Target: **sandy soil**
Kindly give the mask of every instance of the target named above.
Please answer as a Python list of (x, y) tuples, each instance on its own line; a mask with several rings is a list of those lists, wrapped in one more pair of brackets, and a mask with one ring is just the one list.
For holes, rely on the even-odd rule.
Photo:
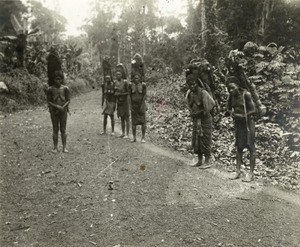
[[(266, 187), (256, 181), (249, 184), (229, 180), (227, 174), (214, 167), (205, 171), (191, 167), (192, 156), (183, 156), (175, 152), (150, 143), (142, 144), (108, 135), (99, 135), (102, 130), (101, 101), (100, 91), (95, 91), (72, 99), (71, 114), (68, 120), (68, 146), (70, 153), (51, 154), (52, 142), (52, 131), (49, 113), (44, 107), (37, 108), (5, 116), (1, 114), (0, 125), (1, 130), (0, 199), (0, 247), (19, 246), (51, 247), (62, 246), (240, 246), (300, 246), (300, 199), (299, 194), (282, 191), (274, 187)], [(117, 121), (118, 129), (121, 122)]]

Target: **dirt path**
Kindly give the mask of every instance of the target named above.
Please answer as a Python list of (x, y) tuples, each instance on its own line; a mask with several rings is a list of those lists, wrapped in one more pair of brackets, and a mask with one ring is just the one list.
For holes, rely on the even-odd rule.
[(102, 119), (100, 119), (100, 90), (72, 99), (71, 114), (68, 124), (68, 134), (69, 154), (52, 154), (50, 114), (43, 108), (20, 112), (6, 117), (2, 116), (0, 122), (1, 133), (0, 216), (0, 246), (39, 246), (43, 247), (70, 246), (252, 246), (300, 246), (300, 195), (287, 193), (274, 188), (265, 187), (255, 182), (250, 184), (228, 180), (227, 175), (213, 168), (208, 171), (190, 167), (191, 159), (149, 143), (143, 145), (139, 142), (133, 144), (126, 140), (115, 137), (99, 135), (102, 128)]

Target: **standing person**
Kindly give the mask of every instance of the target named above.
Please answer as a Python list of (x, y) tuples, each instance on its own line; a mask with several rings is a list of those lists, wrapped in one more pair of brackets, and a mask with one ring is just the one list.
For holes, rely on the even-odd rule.
[(111, 122), (112, 133), (110, 134), (114, 135), (114, 113), (116, 104), (115, 91), (115, 86), (110, 76), (108, 75), (105, 76), (105, 81), (102, 85), (102, 108), (104, 108), (103, 112), (101, 113), (104, 115), (103, 128), (103, 134), (106, 134), (107, 120), (108, 116), (110, 116)]
[(133, 78), (133, 83), (131, 83), (129, 89), (131, 104), (132, 129), (133, 135), (133, 142), (136, 142), (136, 127), (137, 125), (141, 125), (142, 131), (142, 137), (141, 142), (145, 144), (146, 123), (146, 112), (147, 108), (145, 100), (146, 100), (146, 83), (142, 82), (140, 74), (135, 74)]
[(193, 122), (193, 127), (192, 144), (194, 151), (198, 156), (198, 162), (192, 166), (199, 167), (203, 165), (202, 160), (204, 154), (205, 160), (204, 162), (206, 166), (202, 168), (208, 168), (211, 155), (212, 135), (212, 118), (211, 111), (215, 105), (215, 102), (208, 92), (204, 89), (199, 87), (198, 84), (197, 79), (195, 79), (193, 75), (189, 75), (187, 79), (189, 90), (186, 97), (189, 109), (190, 109)]
[(67, 153), (66, 144), (67, 139), (66, 130), (67, 118), (68, 106), (70, 102), (70, 92), (68, 87), (62, 84), (64, 79), (62, 71), (55, 71), (54, 74), (54, 84), (47, 89), (47, 100), (50, 112), (53, 128), (53, 141), (54, 147), (52, 152), (57, 153), (58, 151), (58, 133), (60, 129), (63, 148), (62, 152)]
[(235, 77), (233, 76), (228, 78), (227, 82), (228, 88), (230, 94), (228, 100), (228, 110), (232, 115), (234, 119), (235, 129), (235, 141), (237, 161), (236, 166), (236, 173), (232, 179), (238, 179), (241, 174), (241, 168), (243, 152), (244, 148), (248, 149), (250, 153), (250, 172), (243, 181), (248, 182), (254, 180), (254, 172), (256, 151), (255, 146), (255, 122), (254, 118), (255, 110), (255, 106), (250, 92), (241, 87), (240, 81)]
[(126, 79), (126, 70), (124, 65), (122, 64), (118, 64), (116, 69), (115, 94), (117, 102), (117, 116), (121, 118), (122, 135), (119, 137), (128, 139), (129, 137), (129, 101), (128, 97), (129, 93), (129, 85)]

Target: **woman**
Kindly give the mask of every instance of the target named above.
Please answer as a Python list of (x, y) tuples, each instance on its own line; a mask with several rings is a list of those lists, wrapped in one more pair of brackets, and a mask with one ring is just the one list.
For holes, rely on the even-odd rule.
[(52, 152), (57, 153), (58, 151), (58, 134), (60, 129), (63, 147), (62, 151), (65, 153), (68, 153), (68, 150), (66, 149), (67, 139), (66, 131), (67, 119), (68, 108), (70, 101), (70, 91), (67, 86), (63, 85), (64, 80), (63, 71), (55, 71), (54, 74), (54, 78), (53, 82), (54, 84), (47, 89), (47, 100), (49, 108), (53, 129), (53, 141), (54, 147)]
[(215, 102), (208, 92), (204, 89), (199, 87), (197, 82), (191, 74), (187, 80), (189, 88), (187, 95), (187, 100), (188, 106), (191, 112), (193, 123), (193, 128), (192, 145), (195, 153), (198, 154), (198, 162), (192, 166), (198, 167), (202, 165), (203, 154), (205, 159), (205, 164), (209, 165), (210, 158), (211, 154), (212, 134), (212, 120), (211, 111), (215, 105)]
[(115, 87), (113, 82), (112, 81), (110, 76), (108, 75), (106, 75), (104, 84), (102, 84), (102, 109), (104, 105), (104, 109), (102, 113), (104, 115), (103, 128), (103, 134), (106, 134), (107, 120), (108, 116), (110, 116), (111, 120), (112, 135), (114, 135), (114, 114), (116, 102), (115, 93)]
[(146, 123), (146, 111), (147, 109), (145, 101), (146, 97), (146, 86), (145, 82), (142, 82), (140, 74), (135, 74), (133, 78), (133, 83), (131, 83), (129, 89), (131, 104), (132, 129), (133, 133), (133, 142), (136, 142), (136, 127), (137, 125), (141, 125), (142, 131), (142, 137), (141, 142), (145, 144)]
[(241, 166), (242, 162), (243, 150), (246, 148), (250, 151), (250, 172), (243, 181), (248, 182), (252, 181), (254, 178), (254, 173), (256, 153), (255, 142), (255, 122), (254, 118), (255, 112), (255, 105), (251, 93), (242, 87), (241, 82), (237, 78), (232, 76), (227, 79), (228, 90), (230, 94), (228, 100), (227, 111), (233, 116), (235, 128), (235, 135), (236, 157), (237, 155), (236, 164), (236, 172), (232, 179), (236, 179), (240, 178), (241, 172)]
[[(122, 64), (118, 64), (116, 70), (115, 92), (115, 94), (117, 102), (117, 114), (121, 119), (122, 135), (119, 137), (123, 138), (127, 139), (129, 134), (129, 107), (128, 96), (129, 94), (128, 83), (126, 79), (126, 70), (124, 65)], [(126, 128), (126, 132), (125, 134), (125, 130)]]

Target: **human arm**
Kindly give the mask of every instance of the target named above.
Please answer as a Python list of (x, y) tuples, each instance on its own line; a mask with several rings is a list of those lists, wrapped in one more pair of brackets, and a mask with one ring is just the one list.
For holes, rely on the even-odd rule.
[(232, 116), (233, 112), (232, 99), (232, 95), (230, 94), (227, 101), (227, 108), (226, 106), (227, 110), (225, 113), (225, 116)]
[(188, 91), (186, 93), (185, 98), (187, 105), (188, 108), (191, 112), (192, 108), (191, 97), (190, 93), (191, 95), (191, 91), (189, 88)]
[(246, 108), (246, 111), (248, 111), (244, 114), (249, 115), (253, 115), (255, 112), (255, 105), (250, 92), (246, 92), (244, 95), (244, 100)]
[(209, 114), (216, 105), (216, 103), (214, 99), (206, 90), (202, 89), (201, 92), (201, 96), (203, 104), (203, 109), (204, 115), (205, 115)]
[(66, 101), (64, 105), (61, 107), (65, 108), (69, 106), (70, 102), (70, 91), (68, 87), (66, 85), (64, 88), (65, 97)]
[(146, 101), (147, 91), (147, 87), (145, 82), (142, 82), (142, 96), (143, 96), (142, 98), (142, 102), (140, 110), (142, 111), (146, 110)]
[(132, 85), (130, 82), (128, 85), (129, 99), (129, 105), (130, 109), (134, 109), (132, 107)]
[(48, 102), (49, 105), (54, 107), (60, 110), (64, 109), (63, 108), (63, 106), (58, 105), (51, 102)]
[(116, 91), (115, 95), (118, 96), (125, 96), (129, 94), (129, 85), (127, 81), (128, 80), (124, 80), (124, 90), (125, 91), (121, 92)]
[(47, 90), (47, 100), (48, 106), (51, 110), (51, 107), (53, 107), (59, 110), (62, 110), (63, 108), (62, 106), (55, 104), (52, 102), (52, 97), (53, 99), (52, 92), (53, 88), (51, 87), (50, 86)]
[(102, 91), (102, 98), (101, 105), (103, 108), (105, 97), (105, 85), (103, 84), (101, 85)]
[(116, 92), (115, 95), (118, 96), (125, 96), (129, 94), (128, 92), (120, 93), (121, 92)]
[(51, 105), (52, 94), (51, 91), (51, 87), (47, 87), (49, 88), (45, 89), (46, 93), (47, 102), (49, 109)]

